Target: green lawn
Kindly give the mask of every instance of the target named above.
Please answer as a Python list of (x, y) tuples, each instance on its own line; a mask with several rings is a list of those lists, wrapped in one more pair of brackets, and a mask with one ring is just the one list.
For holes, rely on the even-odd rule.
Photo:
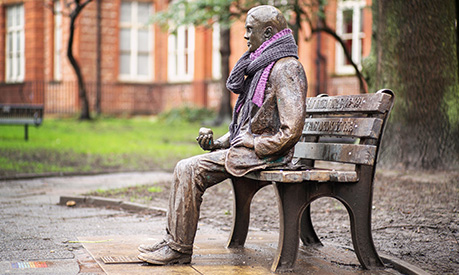
[[(87, 122), (82, 122), (73, 118), (63, 119), (46, 118), (40, 127), (29, 127), (29, 141), (24, 141), (24, 127), (0, 125), (0, 176), (12, 176), (33, 173), (64, 172), (138, 171), (155, 170), (172, 170), (176, 162), (180, 159), (203, 152), (197, 144), (195, 139), (201, 126), (197, 123), (176, 122), (170, 123), (151, 118), (142, 117), (129, 119), (109, 118), (97, 119)], [(213, 129), (217, 137), (227, 132), (227, 125)]]

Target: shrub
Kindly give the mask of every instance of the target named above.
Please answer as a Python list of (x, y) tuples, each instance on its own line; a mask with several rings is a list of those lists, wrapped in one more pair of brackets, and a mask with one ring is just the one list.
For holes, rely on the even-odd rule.
[(207, 120), (213, 119), (216, 115), (215, 111), (205, 108), (192, 107), (188, 106), (183, 106), (185, 107), (175, 108), (170, 110), (162, 113), (159, 116), (159, 120), (169, 123), (184, 122), (192, 122), (190, 123), (201, 122)]

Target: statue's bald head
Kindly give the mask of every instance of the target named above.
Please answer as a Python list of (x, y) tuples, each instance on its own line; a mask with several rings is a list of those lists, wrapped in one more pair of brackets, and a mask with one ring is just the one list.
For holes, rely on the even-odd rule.
[(245, 24), (246, 31), (243, 37), (247, 40), (248, 50), (251, 52), (255, 51), (263, 43), (268, 40), (274, 35), (287, 27), (287, 23), (285, 18), (279, 10), (272, 6), (265, 5), (261, 6), (258, 6), (249, 10), (246, 20), (246, 26)]
[(263, 27), (269, 26), (273, 27), (273, 32), (274, 34), (288, 27), (287, 22), (281, 11), (274, 7), (269, 5), (262, 5), (253, 8), (248, 11), (247, 17), (251, 17), (258, 23)]

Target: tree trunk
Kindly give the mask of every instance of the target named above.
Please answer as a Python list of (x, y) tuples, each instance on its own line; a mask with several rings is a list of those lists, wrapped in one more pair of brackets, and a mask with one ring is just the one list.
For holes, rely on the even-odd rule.
[(364, 63), (365, 74), (371, 91), (375, 91), (384, 87), (394, 90), (396, 96), (394, 109), (388, 127), (384, 142), (381, 161), (384, 165), (408, 169), (459, 169), (459, 101), (458, 68), (455, 20), (456, 16), (455, 0), (414, 0), (410, 1), (386, 0), (384, 1), (373, 1), (373, 28), (374, 34), (370, 56)]
[(222, 95), (220, 107), (218, 115), (213, 125), (220, 125), (223, 123), (230, 123), (232, 114), (231, 101), (231, 93), (227, 90), (226, 85), (226, 81), (230, 73), (229, 68), (229, 58), (231, 53), (230, 42), (230, 29), (227, 27), (223, 27), (220, 31), (220, 42), (221, 64), (221, 69), (222, 75), (221, 80), (221, 84)]
[(73, 55), (73, 43), (74, 39), (75, 23), (76, 19), (81, 11), (91, 0), (89, 0), (80, 6), (79, 1), (75, 2), (77, 5), (70, 15), (70, 19), (69, 36), (67, 51), (67, 56), (75, 72), (77, 78), (78, 86), (79, 97), (81, 102), (81, 113), (79, 119), (82, 120), (89, 120), (91, 119), (90, 115), (89, 106), (86, 90), (83, 78), (80, 67), (78, 63), (75, 59)]

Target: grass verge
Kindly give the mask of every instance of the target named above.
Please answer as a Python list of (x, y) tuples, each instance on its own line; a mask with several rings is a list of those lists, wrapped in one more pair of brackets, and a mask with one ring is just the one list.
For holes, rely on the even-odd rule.
[[(14, 126), (1, 125), (0, 130), (0, 177), (7, 177), (28, 174), (36, 174), (54, 172), (74, 172), (134, 171), (161, 170), (171, 171), (178, 160), (203, 152), (197, 144), (195, 139), (200, 125), (196, 123), (191, 123), (180, 121), (172, 123), (147, 117), (138, 117), (130, 119), (109, 118), (95, 119), (91, 121), (79, 121), (71, 118), (63, 119), (46, 118), (42, 126), (38, 127), (29, 127), (29, 141), (23, 140), (24, 128), (20, 126)], [(216, 136), (223, 135), (227, 130), (226, 125), (213, 129)]]

